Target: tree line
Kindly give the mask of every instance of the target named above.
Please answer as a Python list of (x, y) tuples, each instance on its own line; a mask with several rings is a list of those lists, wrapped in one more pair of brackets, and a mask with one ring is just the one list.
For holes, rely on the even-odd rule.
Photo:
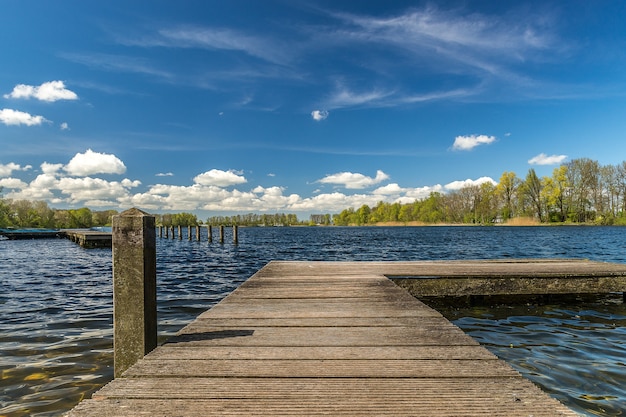
[(349, 208), (333, 216), (333, 225), (365, 225), (386, 222), (405, 222), (472, 224), (487, 224), (505, 223), (511, 219), (519, 217), (530, 217), (541, 223), (589, 223), (601, 225), (626, 225), (626, 163), (602, 166), (596, 161), (586, 158), (573, 160), (554, 169), (551, 176), (538, 177), (534, 169), (530, 169), (524, 178), (520, 178), (513, 172), (503, 172), (497, 185), (487, 182), (477, 185), (466, 186), (457, 191), (445, 194), (434, 192), (424, 199), (407, 204), (379, 202), (375, 207), (363, 206), (357, 209)]
[(118, 214), (116, 210), (93, 211), (88, 208), (71, 209), (67, 210), (55, 209), (50, 208), (47, 203), (42, 201), (14, 200), (0, 198), (0, 228), (46, 228), (50, 229), (79, 228), (87, 228), (99, 226), (110, 226), (114, 215)]
[[(524, 178), (520, 178), (514, 172), (504, 171), (496, 185), (490, 182), (466, 186), (457, 191), (446, 193), (432, 192), (428, 197), (408, 204), (380, 202), (374, 207), (364, 205), (359, 208), (346, 208), (338, 214), (312, 214), (308, 221), (300, 221), (296, 214), (248, 214), (229, 216), (215, 216), (207, 218), (206, 225), (275, 226), (316, 225), (366, 225), (389, 222), (400, 223), (418, 222), (429, 224), (443, 223), (488, 225), (507, 222), (514, 218), (529, 217), (541, 223), (587, 223), (603, 225), (626, 225), (626, 161), (618, 165), (601, 165), (596, 161), (586, 158), (573, 160), (554, 169), (551, 176), (538, 177), (534, 169), (530, 169)], [(14, 227), (71, 228), (86, 228), (96, 226), (110, 226), (114, 215), (118, 214), (116, 210), (95, 211), (85, 208), (63, 210), (50, 208), (44, 201), (12, 200), (0, 197), (0, 228)], [(195, 226), (203, 224), (194, 213), (156, 214), (156, 224), (164, 226)]]

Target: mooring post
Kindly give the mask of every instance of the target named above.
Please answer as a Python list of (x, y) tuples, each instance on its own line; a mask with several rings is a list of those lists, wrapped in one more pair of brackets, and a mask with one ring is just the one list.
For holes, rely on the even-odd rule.
[(222, 224), (219, 228), (219, 241), (222, 245), (224, 242), (224, 227)]
[(174, 239), (175, 237), (175, 233), (174, 229), (175, 231), (173, 224), (171, 227), (170, 225), (171, 239)]
[(237, 225), (233, 225), (233, 242), (234, 244), (238, 244), (238, 227)]
[(161, 224), (159, 227), (159, 238), (162, 238), (163, 236), (163, 227)]
[(213, 241), (212, 232), (212, 226), (210, 225), (208, 225), (208, 242), (212, 242)]
[(191, 241), (192, 239), (192, 226), (189, 225), (188, 228), (188, 240)]
[(156, 269), (156, 250), (155, 217), (135, 208), (133, 208), (113, 217), (112, 238), (113, 270), (114, 334), (114, 376), (118, 377), (141, 358), (155, 348), (157, 344)]
[(178, 225), (178, 234), (179, 240), (182, 240), (183, 237), (182, 232), (182, 226), (180, 225)]
[(195, 228), (196, 232), (196, 241), (200, 241), (200, 226), (198, 225), (197, 224)]

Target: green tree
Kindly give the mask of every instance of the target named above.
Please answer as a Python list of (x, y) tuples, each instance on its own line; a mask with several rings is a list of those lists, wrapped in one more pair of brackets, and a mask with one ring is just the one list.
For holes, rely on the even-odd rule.
[(517, 191), (521, 181), (514, 172), (505, 171), (501, 176), (499, 182), (496, 187), (496, 195), (502, 202), (502, 209), (501, 213), (503, 219), (509, 219), (515, 216), (514, 210)]
[(542, 222), (544, 218), (543, 214), (542, 193), (542, 183), (539, 177), (537, 176), (535, 171), (531, 168), (528, 173), (524, 182), (524, 191), (531, 203), (532, 211), (533, 215), (541, 222)]

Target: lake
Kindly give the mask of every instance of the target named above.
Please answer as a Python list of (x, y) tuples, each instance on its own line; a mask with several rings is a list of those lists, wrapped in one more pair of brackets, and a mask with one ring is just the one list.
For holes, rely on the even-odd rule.
[[(444, 226), (438, 227), (305, 227), (239, 228), (239, 245), (233, 245), (227, 227), (226, 244), (207, 242), (205, 229), (202, 241), (157, 238), (157, 260), (159, 339), (163, 341), (202, 312), (218, 302), (270, 260), (425, 260), (525, 258), (584, 258), (593, 260), (626, 263), (626, 227), (494, 227)], [(67, 239), (0, 242), (0, 416), (59, 416), (110, 380), (113, 374), (112, 333), (112, 278), (110, 249), (83, 249)], [(626, 414), (626, 308), (619, 294), (556, 303), (480, 306), (437, 306), (443, 314), (550, 394), (583, 415), (610, 416)]]

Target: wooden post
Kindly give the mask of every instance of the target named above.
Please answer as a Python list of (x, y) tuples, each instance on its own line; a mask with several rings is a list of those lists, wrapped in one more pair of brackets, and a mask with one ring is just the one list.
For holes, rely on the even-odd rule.
[(166, 239), (169, 238), (169, 228), (167, 227), (165, 227), (165, 237)]
[(237, 225), (233, 225), (233, 242), (234, 244), (238, 244), (238, 227)]
[(188, 228), (188, 240), (191, 241), (192, 239), (192, 226), (189, 225)]
[(159, 227), (159, 238), (162, 238), (163, 236), (163, 227), (161, 224)]
[(219, 241), (222, 245), (224, 242), (224, 227), (222, 224), (219, 228)]
[(156, 252), (155, 217), (135, 208), (133, 208), (113, 217), (112, 238), (113, 270), (114, 334), (114, 376), (118, 377), (137, 361), (156, 347), (157, 342), (156, 273)]
[(182, 227), (180, 224), (178, 227), (178, 236), (179, 240), (182, 240), (183, 236), (182, 235)]
[(175, 235), (174, 226), (170, 226), (171, 238), (174, 239), (175, 237)]
[(196, 225), (196, 241), (200, 241), (200, 226), (198, 225)]
[(210, 225), (208, 225), (208, 232), (207, 230), (208, 236), (208, 242), (212, 242), (213, 241), (212, 234), (212, 226)]

